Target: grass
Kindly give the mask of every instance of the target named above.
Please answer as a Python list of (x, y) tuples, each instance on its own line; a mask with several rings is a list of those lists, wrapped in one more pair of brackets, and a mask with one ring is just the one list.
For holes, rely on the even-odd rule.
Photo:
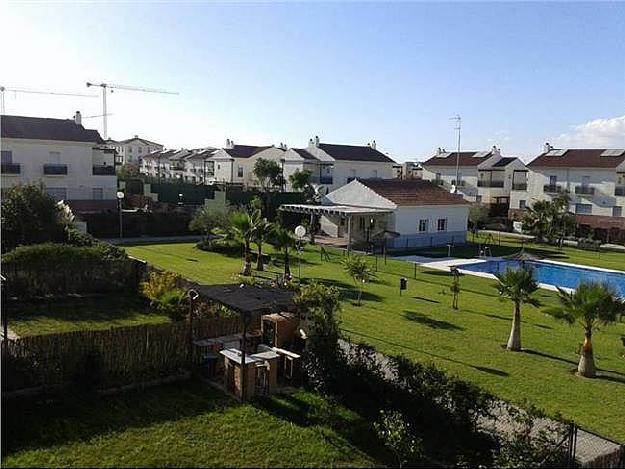
[[(508, 338), (512, 308), (511, 304), (498, 301), (494, 281), (472, 276), (461, 277), (460, 311), (451, 310), (450, 275), (444, 272), (419, 269), (414, 279), (413, 265), (391, 260), (385, 265), (380, 261), (377, 282), (365, 286), (362, 307), (354, 306), (357, 290), (339, 266), (340, 254), (330, 249), (331, 262), (321, 262), (318, 247), (306, 247), (302, 262), (302, 276), (336, 285), (345, 291), (341, 317), (343, 330), (355, 340), (367, 342), (388, 353), (400, 353), (416, 360), (429, 361), (506, 399), (519, 403), (526, 400), (544, 409), (552, 415), (559, 414), (603, 435), (625, 442), (625, 352), (619, 336), (625, 335), (625, 323), (603, 328), (594, 335), (595, 358), (600, 369), (600, 378), (593, 380), (577, 377), (574, 373), (578, 359), (577, 350), (583, 339), (581, 328), (564, 325), (531, 306), (523, 307), (522, 336), (524, 351), (517, 353), (507, 352), (502, 347)], [(197, 250), (192, 243), (127, 247), (131, 255), (204, 283), (218, 283), (231, 282), (241, 266), (241, 259)], [(537, 297), (546, 305), (555, 303), (557, 297), (552, 291), (540, 290)], [(408, 289), (399, 297), (399, 276), (408, 277)], [(273, 266), (261, 275), (270, 278), (280, 270), (280, 266)], [(615, 254), (624, 265), (625, 254)], [(297, 274), (297, 261), (293, 259), (293, 272)]]
[[(452, 257), (467, 258), (477, 257), (480, 249), (486, 245), (490, 247), (493, 256), (503, 256), (517, 253), (523, 246), (526, 251), (546, 259), (603, 268), (619, 270), (625, 270), (625, 253), (609, 251), (595, 251), (578, 249), (573, 247), (564, 246), (560, 248), (553, 246), (524, 241), (504, 234), (491, 236), (481, 233), (474, 238), (472, 234), (468, 235), (469, 244), (452, 247), (451, 252)], [(448, 247), (432, 248), (410, 251), (411, 254), (439, 257), (448, 256)]]
[(43, 402), (21, 401), (2, 406), (2, 467), (170, 467), (370, 467), (381, 463), (370, 454), (377, 446), (369, 423), (358, 415), (317, 395), (302, 391), (261, 400), (251, 404), (240, 404), (215, 391), (193, 382), (187, 382), (91, 400), (69, 396), (62, 402)]
[(9, 328), (20, 336), (67, 332), (81, 330), (107, 329), (113, 327), (166, 322), (170, 320), (167, 316), (158, 314), (148, 313), (145, 302), (142, 298), (134, 296), (106, 296), (104, 297), (93, 297), (71, 298), (47, 302), (41, 301), (29, 303), (21, 302), (17, 305), (11, 305), (8, 310), (9, 318)]

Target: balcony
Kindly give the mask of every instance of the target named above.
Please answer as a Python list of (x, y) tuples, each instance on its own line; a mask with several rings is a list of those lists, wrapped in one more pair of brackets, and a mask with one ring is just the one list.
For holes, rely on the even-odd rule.
[(175, 164), (171, 165), (171, 170), (174, 171), (184, 171), (185, 169), (185, 168), (184, 164), (180, 165), (181, 164)]
[(442, 186), (444, 185), (444, 181), (441, 179), (435, 179), (431, 181), (433, 184)]
[(562, 193), (564, 188), (560, 185), (553, 185), (547, 184), (549, 185), (544, 185), (543, 189), (544, 193), (551, 194), (555, 194)]
[(503, 188), (504, 186), (504, 181), (485, 181), (479, 180), (478, 183), (478, 187), (491, 188)]
[(333, 176), (320, 176), (319, 179), (319, 183), (322, 184), (330, 185), (333, 184)]
[(614, 195), (617, 196), (625, 196), (625, 185), (616, 185), (615, 188)]
[(527, 189), (527, 183), (513, 183), (512, 186), (512, 190), (517, 191), (526, 191)]
[(92, 170), (92, 174), (95, 176), (113, 176), (116, 174), (114, 166), (110, 166), (100, 165), (98, 166), (93, 166)]
[(580, 195), (595, 195), (595, 188), (589, 186), (579, 185), (575, 187), (575, 194)]
[(67, 175), (68, 171), (68, 166), (64, 164), (44, 164), (43, 167), (43, 171), (44, 175)]
[(2, 163), (1, 166), (0, 172), (3, 174), (18, 175), (21, 173), (21, 165), (17, 163)]
[(462, 180), (459, 180), (456, 184), (456, 181), (452, 179), (451, 184), (456, 186), (457, 187), (465, 187), (466, 185), (466, 181)]

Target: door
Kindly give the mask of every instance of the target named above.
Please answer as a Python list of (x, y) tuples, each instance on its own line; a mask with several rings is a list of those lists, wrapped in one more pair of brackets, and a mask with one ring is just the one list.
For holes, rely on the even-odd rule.
[(275, 322), (270, 320), (263, 320), (263, 343), (264, 343), (272, 347), (275, 346)]

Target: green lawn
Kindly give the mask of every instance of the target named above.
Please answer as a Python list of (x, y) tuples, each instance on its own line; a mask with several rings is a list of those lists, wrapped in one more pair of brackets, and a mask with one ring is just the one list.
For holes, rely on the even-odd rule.
[(2, 467), (232, 467), (338, 467), (352, 466), (369, 467), (380, 464), (380, 453), (368, 422), (356, 414), (340, 406), (336, 406), (317, 395), (301, 391), (244, 405), (227, 398), (221, 393), (192, 382), (165, 386), (87, 401), (69, 395), (64, 402), (40, 402), (21, 401), (2, 406)]
[[(470, 233), (468, 236), (469, 244), (458, 246), (451, 249), (452, 257), (471, 258), (476, 257), (480, 249), (486, 245), (490, 247), (493, 256), (504, 256), (518, 252), (523, 246), (526, 251), (537, 255), (542, 258), (552, 260), (618, 270), (625, 270), (625, 253), (606, 251), (599, 252), (564, 246), (560, 248), (553, 246), (524, 241), (504, 234), (491, 236), (481, 233), (474, 238)], [(447, 246), (440, 248), (429, 248), (409, 252), (413, 254), (432, 256), (447, 256), (448, 252)]]
[[(602, 370), (600, 379), (592, 380), (580, 378), (573, 374), (577, 361), (577, 349), (583, 338), (581, 329), (561, 324), (534, 307), (525, 307), (523, 313), (523, 345), (526, 350), (520, 353), (507, 352), (500, 346), (506, 342), (509, 333), (512, 305), (498, 301), (493, 281), (473, 276), (463, 276), (461, 280), (460, 311), (451, 310), (450, 275), (444, 272), (420, 269), (414, 280), (412, 264), (390, 260), (385, 267), (380, 260), (377, 283), (366, 286), (362, 307), (354, 306), (355, 289), (338, 264), (341, 254), (331, 250), (331, 262), (322, 262), (317, 247), (307, 247), (302, 264), (302, 276), (334, 284), (344, 289), (346, 299), (341, 317), (343, 329), (356, 340), (366, 341), (384, 352), (399, 353), (421, 361), (431, 361), (451, 372), (476, 383), (504, 398), (518, 402), (526, 399), (553, 414), (559, 413), (585, 427), (625, 442), (625, 351), (619, 337), (625, 334), (625, 324), (621, 323), (596, 332), (594, 342), (597, 365)], [(129, 247), (128, 252), (134, 256), (201, 282), (210, 283), (230, 282), (241, 266), (241, 259), (196, 250), (192, 244), (173, 244)], [(537, 296), (545, 305), (555, 302), (555, 294), (542, 289)], [(400, 298), (398, 288), (399, 276), (408, 277), (408, 289)], [(273, 277), (280, 267), (273, 266), (262, 276)], [(615, 254), (621, 261), (625, 264), (625, 255)], [(297, 273), (297, 263), (294, 259), (292, 272)]]
[(71, 298), (47, 302), (41, 301), (29, 303), (23, 302), (13, 304), (8, 308), (10, 329), (20, 336), (66, 332), (80, 330), (106, 329), (113, 327), (165, 322), (170, 320), (167, 316), (147, 312), (147, 306), (142, 298), (129, 296), (109, 296), (95, 297)]

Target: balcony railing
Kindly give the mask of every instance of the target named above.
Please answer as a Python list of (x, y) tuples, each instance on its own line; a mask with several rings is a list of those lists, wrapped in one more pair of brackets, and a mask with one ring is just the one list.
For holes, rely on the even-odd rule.
[(67, 175), (68, 171), (68, 169), (67, 165), (63, 164), (44, 164), (43, 167), (43, 171), (44, 175)]
[(444, 185), (444, 181), (441, 179), (435, 179), (431, 181), (433, 183), (437, 185), (441, 185), (440, 186)]
[(20, 174), (21, 172), (21, 168), (20, 164), (16, 163), (3, 163), (1, 164), (1, 168), (0, 170), (2, 174)]
[(478, 187), (493, 188), (503, 188), (504, 186), (504, 181), (485, 181), (479, 180), (478, 183)]
[(319, 179), (319, 183), (321, 184), (325, 184), (329, 185), (333, 184), (333, 176), (321, 176)]
[(615, 188), (614, 195), (617, 196), (625, 196), (625, 185), (616, 185)]
[(512, 190), (517, 191), (526, 191), (527, 189), (527, 183), (513, 183), (512, 186)]
[(101, 165), (99, 166), (93, 166), (92, 170), (92, 174), (98, 176), (113, 176), (116, 174), (114, 166), (107, 166)]
[(594, 195), (595, 193), (595, 188), (589, 186), (579, 185), (575, 187), (575, 194), (582, 195)]
[(550, 185), (544, 185), (543, 189), (545, 193), (551, 194), (555, 194), (563, 192), (563, 189), (561, 185), (552, 185), (548, 184)]
[(466, 181), (462, 180), (459, 180), (456, 184), (456, 181), (452, 179), (451, 184), (456, 186), (457, 187), (465, 187), (466, 185)]

